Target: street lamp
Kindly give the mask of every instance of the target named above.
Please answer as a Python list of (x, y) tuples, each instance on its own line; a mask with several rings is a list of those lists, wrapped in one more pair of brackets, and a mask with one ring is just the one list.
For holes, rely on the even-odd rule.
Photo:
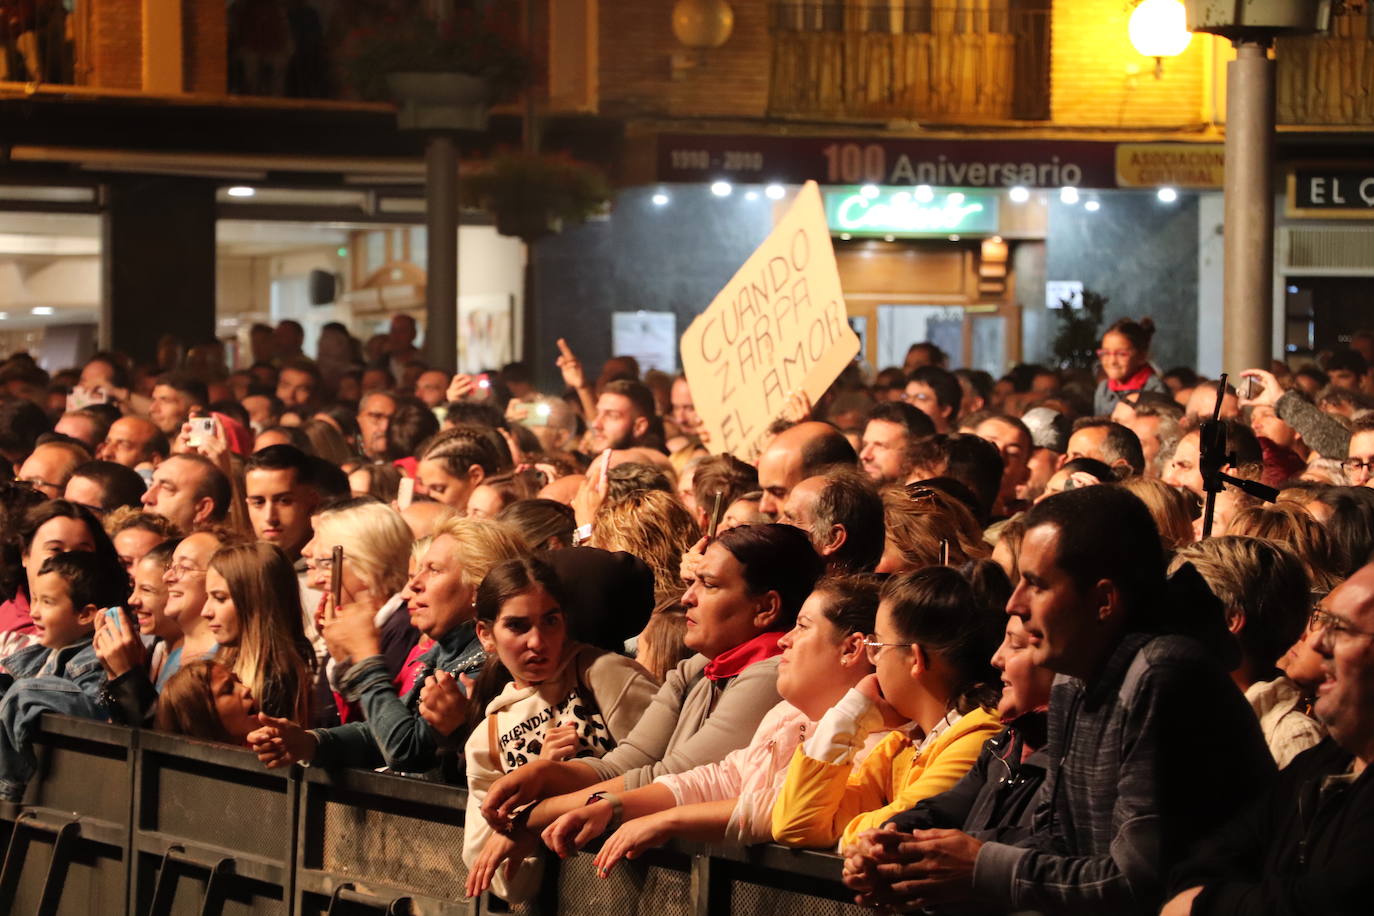
[(1177, 56), (1183, 53), (1191, 42), (1192, 34), (1188, 31), (1186, 10), (1181, 0), (1143, 0), (1132, 13), (1128, 21), (1128, 36), (1133, 47), (1141, 54), (1155, 59), (1154, 78), (1161, 79), (1163, 72), (1163, 58)]

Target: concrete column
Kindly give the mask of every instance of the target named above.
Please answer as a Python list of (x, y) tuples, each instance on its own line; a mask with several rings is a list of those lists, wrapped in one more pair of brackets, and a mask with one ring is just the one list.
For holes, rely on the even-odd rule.
[(456, 367), (457, 341), (458, 280), (457, 275), (459, 206), (458, 197), (458, 152), (456, 140), (452, 135), (435, 133), (426, 140), (427, 194), (427, 281), (425, 357), (431, 367), (453, 373)]
[(1232, 376), (1246, 368), (1267, 368), (1272, 358), (1272, 299), (1273, 291), (1275, 64), (1268, 56), (1269, 41), (1236, 40), (1237, 58), (1228, 64), (1227, 113), (1225, 148), (1224, 308), (1223, 367)]
[(133, 177), (107, 185), (103, 241), (101, 346), (126, 352), (136, 359), (153, 360), (160, 335), (173, 334), (188, 346), (211, 341), (215, 336), (216, 213), (214, 183), (190, 179)]

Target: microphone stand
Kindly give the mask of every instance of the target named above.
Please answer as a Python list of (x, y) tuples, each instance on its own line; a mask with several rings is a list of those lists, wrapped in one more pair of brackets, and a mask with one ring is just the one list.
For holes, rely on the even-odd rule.
[(1210, 537), (1214, 519), (1216, 496), (1227, 483), (1246, 493), (1268, 502), (1275, 502), (1279, 494), (1276, 489), (1255, 481), (1245, 480), (1223, 472), (1222, 468), (1234, 464), (1235, 456), (1227, 453), (1226, 426), (1219, 418), (1226, 386), (1227, 376), (1224, 372), (1217, 383), (1217, 395), (1213, 417), (1201, 424), (1199, 446), (1199, 469), (1203, 480), (1205, 496), (1202, 532), (1202, 539)]

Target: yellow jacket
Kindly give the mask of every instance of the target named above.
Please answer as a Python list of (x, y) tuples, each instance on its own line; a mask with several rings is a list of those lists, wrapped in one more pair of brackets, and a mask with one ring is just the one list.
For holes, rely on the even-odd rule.
[(772, 826), (774, 839), (781, 844), (803, 847), (845, 847), (863, 830), (879, 827), (891, 817), (914, 806), (919, 801), (952, 788), (974, 764), (985, 742), (1004, 727), (993, 711), (979, 707), (961, 717), (918, 754), (907, 733), (893, 730), (856, 769), (850, 761), (832, 764), (808, 757), (803, 746), (797, 748), (790, 763), (785, 781), (773, 809)]

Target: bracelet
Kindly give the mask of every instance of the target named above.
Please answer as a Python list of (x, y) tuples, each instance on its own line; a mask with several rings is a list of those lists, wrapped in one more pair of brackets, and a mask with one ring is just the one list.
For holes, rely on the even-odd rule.
[(574, 546), (581, 546), (591, 539), (592, 531), (592, 526), (589, 522), (576, 528), (574, 535)]
[(610, 833), (615, 831), (623, 821), (624, 809), (622, 800), (615, 794), (603, 790), (593, 793), (587, 800), (586, 805), (591, 805), (598, 801), (605, 801), (612, 806), (612, 818), (605, 829), (605, 833)]

